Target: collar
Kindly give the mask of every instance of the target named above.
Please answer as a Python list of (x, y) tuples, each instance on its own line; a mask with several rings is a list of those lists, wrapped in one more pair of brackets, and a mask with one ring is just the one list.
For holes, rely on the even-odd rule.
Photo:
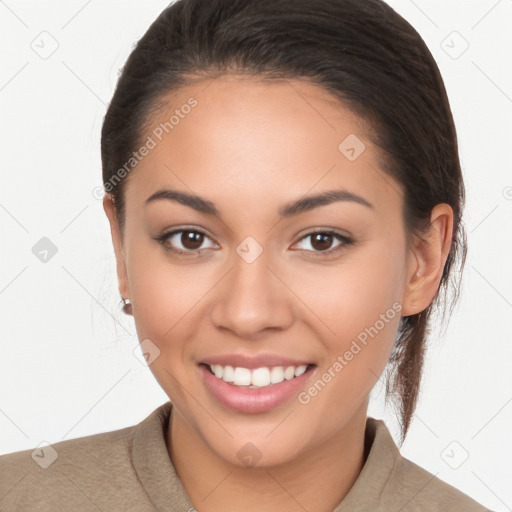
[[(131, 446), (133, 464), (146, 493), (157, 510), (169, 510), (170, 504), (178, 504), (185, 510), (195, 510), (178, 476), (167, 451), (166, 438), (172, 403), (168, 401), (159, 407), (135, 427)], [(383, 420), (367, 417), (365, 435), (365, 449), (368, 454), (360, 474), (346, 496), (333, 512), (345, 512), (351, 510), (371, 511), (382, 501), (384, 489), (388, 495), (393, 486), (390, 478), (397, 468), (401, 455), (388, 429)]]

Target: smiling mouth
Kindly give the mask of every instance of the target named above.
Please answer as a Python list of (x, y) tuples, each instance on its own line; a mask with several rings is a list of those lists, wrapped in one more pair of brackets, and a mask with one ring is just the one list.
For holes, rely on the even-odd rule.
[(211, 365), (207, 364), (203, 364), (209, 371), (213, 375), (220, 380), (237, 387), (244, 387), (249, 389), (262, 388), (270, 386), (299, 377), (312, 369), (315, 365), (311, 364), (296, 366), (283, 366), (263, 367), (252, 369), (241, 367), (225, 366), (217, 364)]

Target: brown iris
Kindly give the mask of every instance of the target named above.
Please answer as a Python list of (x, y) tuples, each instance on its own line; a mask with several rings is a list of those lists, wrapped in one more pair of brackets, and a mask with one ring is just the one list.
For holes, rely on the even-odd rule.
[(185, 248), (192, 250), (197, 250), (202, 244), (204, 240), (204, 234), (198, 232), (183, 230), (181, 237), (181, 242)]
[(329, 249), (331, 247), (333, 240), (333, 235), (325, 233), (316, 233), (311, 235), (310, 235), (312, 240), (311, 243), (312, 247), (320, 251)]

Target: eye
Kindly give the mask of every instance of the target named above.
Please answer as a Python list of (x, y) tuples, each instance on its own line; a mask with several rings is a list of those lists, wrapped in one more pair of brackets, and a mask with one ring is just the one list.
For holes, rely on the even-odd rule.
[[(198, 229), (191, 229), (181, 229), (168, 232), (159, 237), (155, 238), (167, 251), (186, 256), (193, 256), (198, 254), (202, 250), (216, 247), (216, 245), (207, 234)], [(301, 244), (306, 245), (298, 249), (310, 252), (331, 254), (336, 251), (341, 250), (354, 243), (353, 240), (334, 231), (325, 230), (310, 233), (302, 237), (296, 246)], [(203, 244), (209, 240), (210, 244), (203, 248)], [(307, 239), (311, 239), (310, 243), (304, 243)], [(332, 246), (337, 240), (337, 244)]]
[[(317, 231), (308, 234), (301, 238), (298, 244), (302, 243), (308, 239), (312, 240), (308, 243), (304, 243), (305, 247), (298, 247), (302, 250), (312, 251), (318, 253), (331, 253), (344, 248), (354, 243), (351, 239), (333, 231)], [(334, 241), (338, 241), (338, 244), (333, 246)]]
[(202, 247), (206, 240), (211, 240), (205, 233), (197, 229), (179, 229), (167, 233), (155, 239), (160, 242), (166, 250), (187, 256), (196, 254), (200, 251), (206, 248), (212, 248), (216, 245), (212, 242), (211, 246)]

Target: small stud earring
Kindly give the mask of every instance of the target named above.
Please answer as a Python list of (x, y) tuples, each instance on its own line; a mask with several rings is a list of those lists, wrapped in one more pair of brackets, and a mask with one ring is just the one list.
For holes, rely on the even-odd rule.
[(133, 315), (132, 310), (132, 305), (129, 299), (122, 298), (123, 305), (122, 308), (123, 312), (128, 315)]

